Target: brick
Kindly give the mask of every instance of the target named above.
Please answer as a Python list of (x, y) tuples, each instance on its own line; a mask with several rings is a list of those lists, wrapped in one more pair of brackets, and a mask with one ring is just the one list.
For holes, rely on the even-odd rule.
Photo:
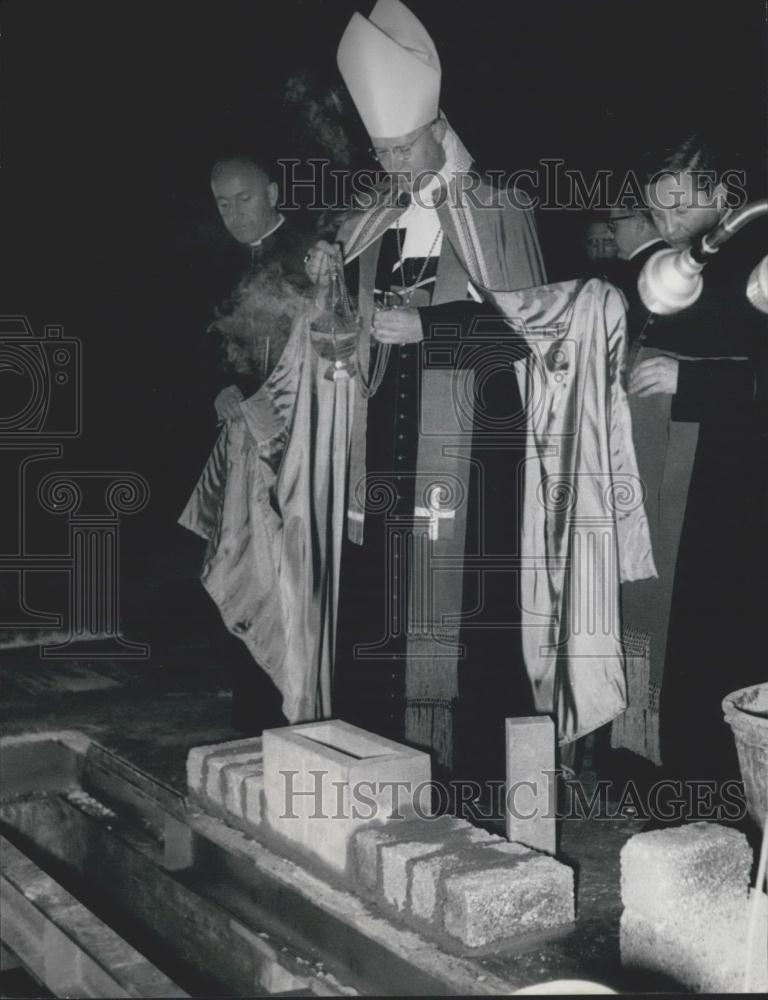
[(379, 883), (379, 847), (385, 844), (397, 841), (398, 834), (394, 822), (386, 826), (381, 826), (359, 830), (354, 837), (355, 874), (359, 887), (372, 892), (378, 889)]
[(216, 756), (236, 754), (242, 752), (252, 751), (255, 757), (261, 752), (261, 738), (250, 738), (224, 743), (194, 747), (188, 752), (186, 766), (188, 791), (192, 794), (199, 796), (204, 796), (207, 773), (207, 764), (211, 757)]
[(556, 804), (555, 756), (556, 744), (554, 722), (548, 715), (506, 719), (506, 787), (505, 814), (507, 839), (553, 855), (556, 851)]
[[(430, 781), (430, 760), (428, 755), (374, 735), (342, 721), (329, 721), (265, 731), (264, 736), (264, 788), (267, 820), (272, 829), (339, 872), (345, 872), (352, 859), (350, 844), (356, 831), (373, 823), (385, 824), (397, 816), (413, 815), (413, 802), (419, 788)], [(395, 792), (392, 782), (402, 782)]]
[[(652, 919), (632, 909), (625, 909), (621, 917), (620, 930), (621, 961), (625, 968), (668, 976), (697, 993), (722, 993), (743, 992), (747, 946), (748, 906), (746, 898), (739, 903), (730, 900), (705, 911), (690, 914), (686, 922)], [(768, 958), (764, 944), (768, 938), (768, 899), (763, 893), (759, 923), (750, 971), (750, 991), (768, 993)]]
[(205, 768), (205, 796), (223, 808), (226, 808), (226, 774), (235, 767), (245, 764), (252, 766), (256, 764), (261, 764), (261, 751), (256, 752), (252, 749), (236, 752), (223, 752), (211, 755), (206, 761)]
[(411, 912), (414, 916), (426, 922), (433, 923), (437, 922), (438, 914), (438, 901), (441, 878), (454, 867), (459, 866), (460, 858), (456, 852), (447, 852), (417, 862), (412, 866), (410, 900)]
[(501, 840), (461, 819), (444, 816), (437, 818), (392, 822), (385, 825), (360, 830), (355, 833), (355, 871), (358, 885), (369, 891), (379, 891), (382, 896), (400, 909), (403, 902), (403, 893), (408, 881), (410, 864), (414, 859), (427, 854), (446, 850), (448, 846), (461, 846), (477, 840)]
[(469, 947), (482, 947), (520, 935), (549, 930), (574, 921), (573, 872), (552, 858), (531, 853), (519, 858), (511, 857), (501, 866), (448, 875), (445, 881), (444, 930)]
[(383, 846), (381, 850), (381, 862), (382, 890), (384, 899), (400, 911), (405, 910), (408, 900), (408, 887), (409, 863), (422, 856), (438, 853), (441, 849), (441, 844), (427, 841), (421, 842), (410, 841)]
[(255, 827), (261, 824), (263, 816), (263, 804), (264, 776), (263, 772), (246, 775), (243, 781), (244, 820), (250, 825)]
[(457, 838), (447, 843), (444, 851), (428, 858), (415, 861), (412, 865), (410, 876), (410, 913), (420, 920), (439, 926), (440, 918), (439, 903), (446, 878), (451, 874), (503, 862), (498, 854), (515, 857), (531, 854), (530, 850), (522, 845), (512, 844), (498, 837), (487, 834), (481, 830), (477, 830), (462, 844)]
[(224, 787), (224, 806), (227, 812), (239, 818), (245, 818), (245, 781), (249, 778), (255, 779), (259, 787), (263, 787), (263, 762), (262, 757), (256, 760), (252, 758), (244, 763), (233, 764), (223, 769)]
[(491, 836), (484, 831), (462, 820), (445, 817), (435, 821), (428, 821), (412, 825), (405, 838), (382, 844), (378, 851), (379, 869), (381, 873), (381, 889), (384, 899), (400, 911), (406, 910), (409, 897), (409, 886), (413, 864), (416, 859), (442, 852), (452, 845), (456, 846)]
[(710, 823), (691, 823), (683, 826), (637, 834), (624, 845), (621, 852), (621, 891), (623, 905), (652, 920), (688, 921), (691, 912), (704, 912), (712, 906), (732, 902), (738, 905), (746, 899), (752, 863), (752, 852), (744, 834), (734, 829)]

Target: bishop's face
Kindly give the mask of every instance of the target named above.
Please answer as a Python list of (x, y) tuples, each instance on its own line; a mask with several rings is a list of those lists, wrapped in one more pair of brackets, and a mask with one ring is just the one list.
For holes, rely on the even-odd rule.
[(211, 187), (220, 215), (229, 233), (240, 243), (250, 244), (262, 238), (277, 222), (276, 206), (278, 193), (276, 184), (254, 165), (233, 163), (224, 165), (211, 180)]
[(688, 171), (675, 174), (664, 174), (646, 189), (646, 199), (655, 225), (662, 238), (674, 248), (683, 248), (689, 246), (699, 237), (707, 233), (717, 224), (725, 210), (725, 190), (719, 185), (709, 192), (697, 185), (695, 175)]
[(440, 170), (445, 162), (445, 153), (442, 143), (445, 132), (445, 122), (439, 119), (404, 135), (384, 138), (371, 137), (372, 147), (383, 169), (396, 178), (402, 188), (410, 191), (431, 179), (436, 171)]

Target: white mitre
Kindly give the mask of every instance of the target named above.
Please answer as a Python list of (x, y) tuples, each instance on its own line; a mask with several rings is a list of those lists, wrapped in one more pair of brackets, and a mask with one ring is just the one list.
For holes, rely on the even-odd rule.
[(400, 0), (378, 0), (368, 19), (356, 12), (352, 17), (341, 39), (337, 54), (338, 67), (368, 133), (372, 139), (400, 137), (414, 131), (438, 117), (441, 79), (440, 61), (433, 42), (423, 25)]

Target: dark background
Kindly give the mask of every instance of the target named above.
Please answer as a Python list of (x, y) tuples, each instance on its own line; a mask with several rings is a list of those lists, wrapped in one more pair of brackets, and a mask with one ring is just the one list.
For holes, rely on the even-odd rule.
[[(305, 156), (322, 152), (303, 126), (302, 107), (285, 104), (285, 80), (304, 72), (320, 97), (340, 82), (335, 65), (335, 46), (353, 9), (368, 13), (372, 4), (310, 0), (220, 0), (216, 3), (5, 0), (0, 9), (2, 25), (2, 300), (2, 314), (25, 313), (38, 333), (47, 322), (63, 324), (66, 335), (82, 340), (84, 356), (84, 434), (65, 448), (67, 466), (134, 470), (148, 476), (154, 496), (148, 510), (125, 525), (130, 546), (170, 534), (216, 432), (209, 400), (195, 383), (194, 356), (207, 321), (200, 286), (205, 261), (230, 250), (207, 189), (210, 162), (221, 152), (246, 144), (276, 154)], [(443, 64), (443, 108), (480, 165), (507, 170), (535, 169), (542, 157), (561, 157), (570, 169), (623, 171), (640, 151), (671, 126), (707, 129), (731, 144), (755, 194), (764, 193), (766, 141), (766, 7), (762, 0), (710, 4), (610, 0), (463, 3), (410, 1), (434, 38)], [(578, 240), (585, 216), (563, 210), (539, 213), (540, 230), (551, 279), (574, 277), (579, 270)], [(354, 146), (367, 145), (354, 111), (345, 126)]]

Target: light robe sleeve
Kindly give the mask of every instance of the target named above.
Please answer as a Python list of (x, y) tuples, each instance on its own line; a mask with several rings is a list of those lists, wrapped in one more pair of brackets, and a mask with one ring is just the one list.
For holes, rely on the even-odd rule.
[(330, 711), (330, 678), (335, 622), (333, 547), (338, 546), (343, 523), (343, 502), (337, 470), (345, 467), (338, 455), (346, 453), (349, 397), (346, 387), (323, 378), (329, 363), (316, 360), (306, 331), (307, 316), (299, 317), (277, 367), (259, 391), (240, 405), (242, 419), (228, 423), (179, 522), (209, 539), (201, 581), (216, 603), (228, 628), (243, 641), (256, 661), (269, 674), (283, 696), (282, 710), (291, 724), (327, 716)]
[(656, 576), (633, 443), (628, 403), (621, 379), (626, 352), (624, 307), (616, 289), (596, 279), (582, 285), (572, 282), (494, 296), (511, 327), (528, 341), (530, 351), (523, 374), (528, 438), (525, 469), (522, 532), (521, 602), (524, 656), (538, 711), (557, 715), (559, 742), (569, 742), (612, 720), (627, 707), (619, 608), (620, 582)]

